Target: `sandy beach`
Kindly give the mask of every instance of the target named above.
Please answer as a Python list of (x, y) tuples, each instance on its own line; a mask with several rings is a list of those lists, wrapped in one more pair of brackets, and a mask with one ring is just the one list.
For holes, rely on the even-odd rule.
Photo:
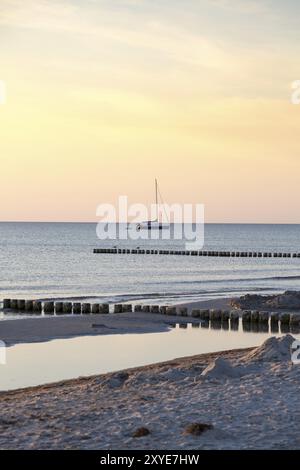
[[(108, 374), (73, 380), (21, 390), (0, 393), (1, 419), (0, 449), (253, 449), (297, 449), (300, 444), (299, 422), (300, 416), (299, 397), (300, 367), (291, 363), (290, 349), (293, 338), (289, 335), (280, 339), (271, 338), (260, 347), (254, 349), (238, 350), (179, 359), (154, 365)], [(193, 433), (199, 423), (208, 425), (212, 428), (200, 435)], [(148, 434), (143, 437), (133, 437), (139, 428), (146, 428)]]
[[(292, 336), (287, 335), (278, 338), (272, 337), (256, 348), (239, 349), (202, 354), (114, 372), (84, 377), (0, 393), (1, 416), (0, 449), (99, 449), (103, 450), (168, 449), (298, 449), (300, 444), (300, 435), (298, 428), (300, 413), (298, 394), (300, 379), (300, 367), (291, 362), (291, 346), (294, 340)], [(199, 323), (199, 319), (191, 317), (190, 313), (193, 308), (229, 309), (232, 299), (226, 298), (216, 300), (193, 302), (185, 305), (189, 311), (188, 317), (137, 312), (116, 314), (49, 316), (5, 320), (0, 322), (1, 336), (8, 346), (24, 343), (43, 342), (58, 339), (94, 335), (108, 335), (136, 333), (141, 334), (167, 331), (172, 323)]]

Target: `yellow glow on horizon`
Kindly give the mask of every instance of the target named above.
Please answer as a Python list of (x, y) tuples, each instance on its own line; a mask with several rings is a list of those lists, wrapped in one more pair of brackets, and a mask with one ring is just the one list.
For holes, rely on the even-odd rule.
[[(0, 128), (1, 196), (0, 220), (44, 220), (89, 221), (96, 220), (96, 206), (102, 202), (115, 202), (119, 194), (127, 194), (131, 201), (150, 203), (153, 198), (153, 178), (159, 178), (166, 201), (205, 203), (207, 222), (283, 222), (300, 223), (299, 209), (300, 187), (298, 183), (300, 146), (298, 136), (300, 121), (300, 107), (291, 105), (289, 85), (292, 80), (300, 77), (300, 67), (295, 60), (293, 45), (288, 43), (284, 54), (278, 55), (276, 48), (263, 47), (259, 44), (243, 45), (220, 34), (213, 38), (206, 32), (198, 33), (190, 18), (183, 18), (184, 27), (175, 15), (171, 22), (162, 8), (160, 21), (148, 18), (149, 13), (138, 10), (132, 5), (118, 16), (104, 0), (97, 6), (81, 8), (73, 2), (29, 2), (27, 10), (19, 1), (4, 0), (0, 16), (0, 34), (3, 44), (0, 54), (2, 79), (8, 83), (7, 105), (0, 106)], [(202, 12), (209, 20), (208, 5)], [(255, 9), (246, 15), (255, 15)]]

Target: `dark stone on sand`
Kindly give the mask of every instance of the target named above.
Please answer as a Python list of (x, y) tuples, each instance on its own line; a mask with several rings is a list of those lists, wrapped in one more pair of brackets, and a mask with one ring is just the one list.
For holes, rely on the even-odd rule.
[(134, 438), (138, 438), (146, 436), (150, 434), (150, 430), (148, 428), (144, 427), (140, 427), (135, 430), (132, 436)]
[(195, 436), (199, 436), (205, 432), (213, 429), (213, 425), (204, 423), (192, 423), (188, 425), (187, 425), (184, 431), (184, 434), (189, 434)]

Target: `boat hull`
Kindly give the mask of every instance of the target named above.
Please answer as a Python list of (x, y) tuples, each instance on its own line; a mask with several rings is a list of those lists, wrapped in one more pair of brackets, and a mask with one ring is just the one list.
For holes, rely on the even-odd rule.
[(152, 221), (146, 221), (148, 222), (143, 222), (136, 225), (136, 229), (137, 231), (144, 230), (162, 230), (168, 228), (169, 228), (169, 224), (164, 224), (160, 222)]

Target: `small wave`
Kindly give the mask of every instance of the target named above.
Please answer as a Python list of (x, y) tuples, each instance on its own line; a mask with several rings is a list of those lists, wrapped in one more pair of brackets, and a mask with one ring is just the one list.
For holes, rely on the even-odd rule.
[(299, 275), (295, 275), (293, 276), (277, 276), (270, 278), (267, 279), (276, 280), (300, 280), (300, 276)]
[(172, 284), (204, 284), (225, 283), (223, 284), (230, 283), (242, 283), (260, 281), (286, 280), (300, 280), (300, 276), (296, 275), (294, 276), (276, 276), (272, 277), (268, 276), (264, 277), (240, 278), (234, 278), (228, 279), (230, 278), (218, 279), (208, 279), (194, 280), (172, 281)]
[(279, 290), (275, 288), (257, 287), (249, 287), (244, 289), (238, 288), (208, 289), (193, 290), (182, 292), (166, 292), (162, 293), (158, 292), (131, 293), (109, 294), (96, 295), (74, 296), (70, 295), (66, 296), (58, 296), (54, 297), (40, 298), (41, 301), (47, 300), (56, 301), (58, 300), (63, 301), (80, 301), (97, 300), (103, 302), (116, 303), (134, 301), (143, 301), (148, 300), (153, 301), (155, 300), (160, 301), (164, 299), (184, 300), (191, 298), (196, 298), (200, 300), (202, 296), (212, 295), (216, 295), (220, 296), (225, 295), (234, 295), (241, 294), (245, 292), (254, 292), (275, 291)]

